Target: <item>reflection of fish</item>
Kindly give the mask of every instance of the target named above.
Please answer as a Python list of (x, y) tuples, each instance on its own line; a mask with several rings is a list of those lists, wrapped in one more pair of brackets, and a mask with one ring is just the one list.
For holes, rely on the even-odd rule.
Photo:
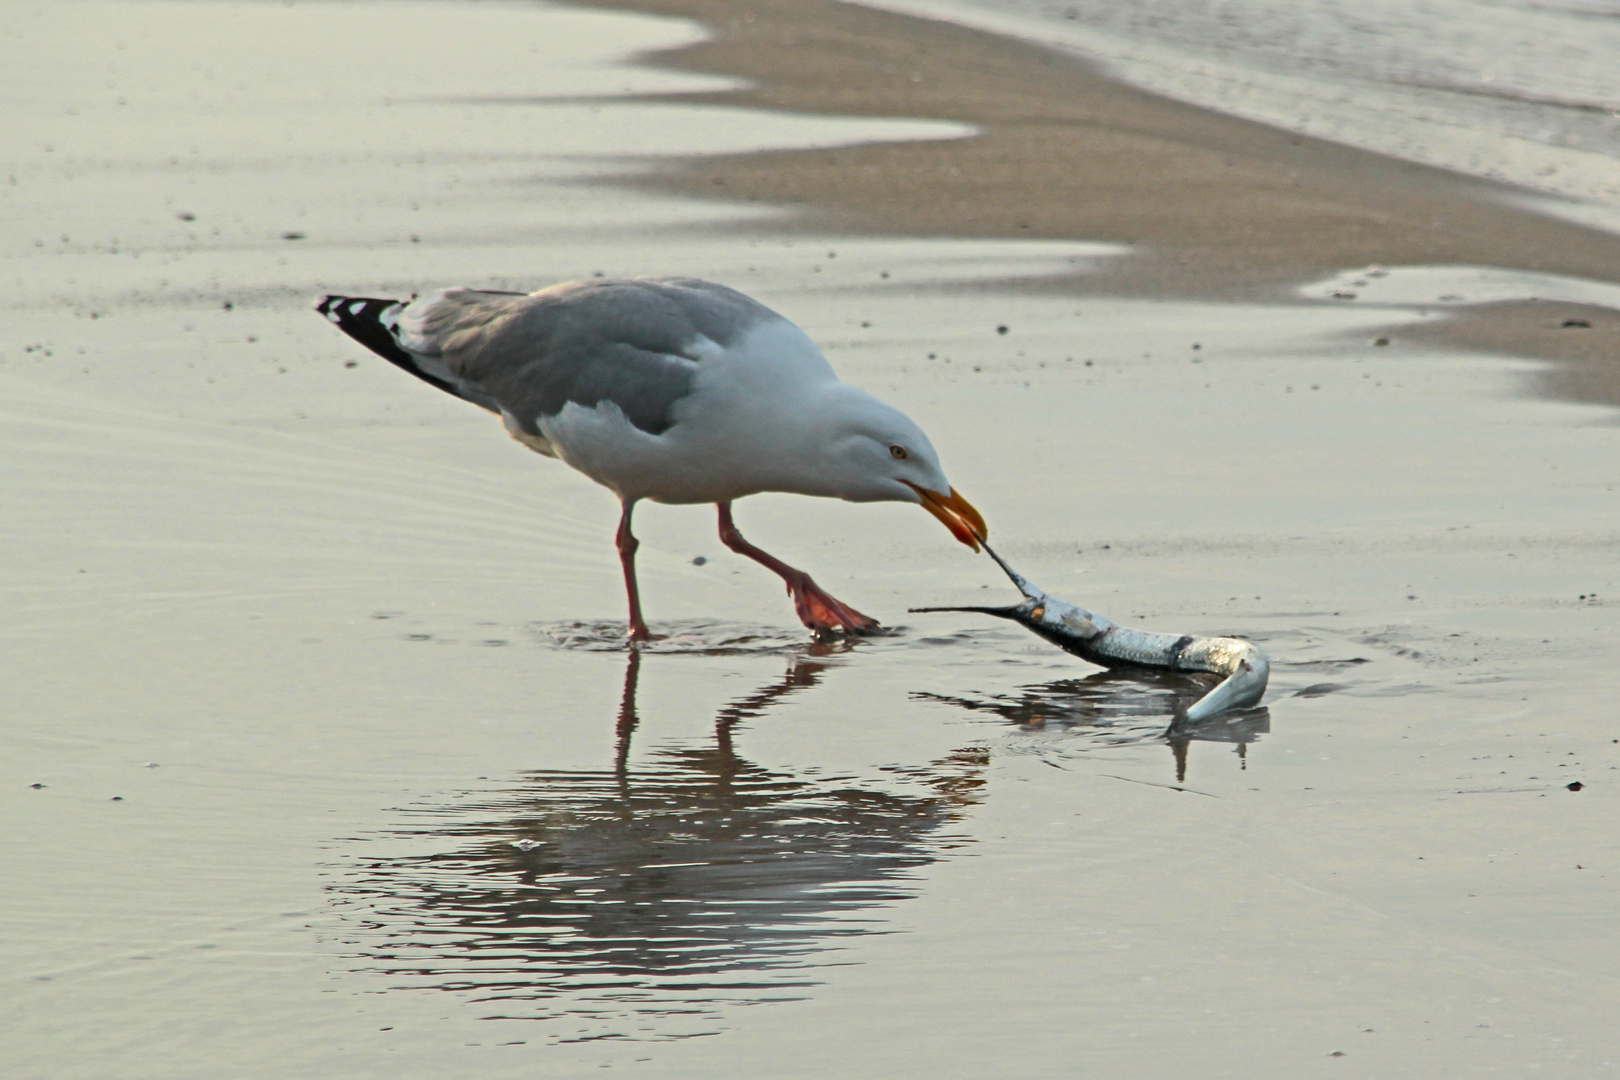
[[(1195, 722), (1184, 719), (1185, 706), (1202, 694), (1202, 687), (1190, 696), (1184, 676), (1139, 671), (1129, 672), (1097, 671), (1083, 678), (1058, 680), (1019, 688), (1016, 694), (966, 697), (920, 692), (913, 696), (976, 712), (988, 712), (1027, 729), (1060, 729), (1067, 734), (1084, 736), (1083, 749), (1102, 749), (1145, 742), (1160, 742), (1171, 748), (1177, 784), (1187, 780), (1188, 750), (1193, 741), (1231, 744), (1241, 763), (1246, 760), (1246, 746), (1269, 731), (1269, 711), (1262, 706)], [(1073, 752), (1077, 744), (1071, 736), (1062, 745)], [(1164, 719), (1167, 713), (1176, 717), (1167, 725)]]
[[(505, 1014), (570, 1018), (594, 1037), (667, 1038), (712, 1026), (716, 1003), (793, 999), (818, 981), (806, 973), (838, 939), (882, 930), (881, 908), (916, 894), (906, 879), (963, 839), (945, 831), (976, 798), (982, 755), (969, 751), (920, 768), (887, 771), (884, 786), (764, 768), (736, 757), (731, 742), (734, 727), (818, 682), (824, 665), (799, 659), (783, 678), (719, 711), (713, 743), (660, 749), (645, 764), (631, 761), (629, 742), (638, 723), (635, 699), (640, 653), (628, 657), (615, 764), (599, 771), (532, 771), (511, 794), (425, 809), (420, 824), (392, 835), (430, 842), (431, 853), (398, 857), (366, 855), (334, 889), (355, 904), (368, 969), (387, 973), (405, 986), (445, 989), (507, 1003)], [(511, 1002), (551, 1000), (543, 1013), (515, 1010)]]
[(1269, 675), (1269, 657), (1251, 642), (1227, 637), (1210, 638), (1149, 632), (1122, 627), (1100, 615), (1048, 595), (1017, 573), (986, 544), (982, 545), (1026, 597), (1021, 604), (1003, 607), (935, 607), (910, 609), (914, 612), (968, 611), (992, 615), (1014, 621), (1061, 648), (1088, 661), (1109, 668), (1137, 667), (1163, 671), (1217, 674), (1224, 679), (1187, 709), (1183, 718), (1193, 724), (1225, 711), (1257, 705), (1264, 693)]

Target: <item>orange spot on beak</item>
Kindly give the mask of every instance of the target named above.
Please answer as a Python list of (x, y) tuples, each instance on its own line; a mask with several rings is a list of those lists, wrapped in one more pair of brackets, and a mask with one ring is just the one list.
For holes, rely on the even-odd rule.
[(976, 553), (979, 549), (979, 541), (987, 538), (987, 528), (980, 513), (953, 488), (947, 497), (902, 480), (921, 496), (923, 507), (941, 521), (960, 542), (972, 548)]

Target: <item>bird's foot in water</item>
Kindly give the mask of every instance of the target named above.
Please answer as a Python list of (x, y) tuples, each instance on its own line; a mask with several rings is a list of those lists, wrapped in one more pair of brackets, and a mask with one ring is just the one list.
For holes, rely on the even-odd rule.
[(626, 639), (627, 646), (632, 649), (641, 644), (665, 640), (669, 636), (662, 634), (654, 634), (644, 627), (639, 630), (632, 628), (628, 633)]
[(801, 622), (819, 636), (841, 630), (845, 634), (863, 635), (880, 629), (879, 622), (838, 600), (817, 586), (809, 576), (804, 574), (786, 579), (787, 588)]

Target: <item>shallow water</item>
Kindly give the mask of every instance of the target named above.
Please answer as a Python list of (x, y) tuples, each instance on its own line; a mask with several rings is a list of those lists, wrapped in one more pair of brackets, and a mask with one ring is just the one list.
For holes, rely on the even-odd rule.
[[(147, 37), (131, 87), (174, 81), (175, 99), (79, 113), (85, 149), (116, 129), (123, 149), (67, 167), (24, 145), (4, 234), (10, 335), (0, 348), (5, 724), (0, 730), (0, 848), (10, 885), (0, 903), (1, 1054), (8, 1076), (580, 1076), (610, 1066), (661, 1076), (1125, 1075), (1302, 1076), (1316, 1069), (1443, 1077), (1516, 1069), (1583, 1078), (1615, 1072), (1616, 696), (1619, 431), (1611, 409), (1520, 400), (1532, 366), (1371, 344), (1380, 328), (1428, 318), (1396, 276), (1387, 295), (1283, 307), (1170, 304), (1035, 295), (991, 283), (1085, 267), (1119, 252), (1099, 245), (776, 237), (761, 213), (643, 198), (574, 182), (599, 163), (546, 155), (548, 124), (590, 128), (588, 106), (444, 105), (449, 95), (558, 93), (529, 83), (528, 48), (566, 47), (593, 93), (655, 78), (614, 63), (621, 50), (689, 39), (681, 25), (524, 6), (390, 5), (394, 44), (471, 37), (512, 46), (481, 73), (414, 74), (407, 103), (376, 68), (325, 65), (300, 101), (185, 42), (263, 39), (360, 58), (373, 7), (83, 4), (106, 34), (79, 34), (86, 66), (112, 62), (122, 17)], [(663, 643), (625, 655), (610, 496), (507, 440), (487, 418), (372, 361), (308, 309), (324, 288), (392, 289), (676, 269), (745, 287), (805, 325), (843, 374), (916, 416), (1014, 564), (1048, 590), (1134, 626), (1254, 638), (1276, 660), (1265, 708), (1189, 730), (1173, 721), (1196, 681), (1101, 674), (1010, 626), (908, 606), (1012, 601), (1002, 574), (912, 508), (759, 496), (737, 508), (745, 531), (892, 628), (861, 642), (807, 642), (775, 580), (720, 548), (709, 509), (650, 507), (639, 519), (645, 604)], [(744, 116), (723, 131), (676, 110), (647, 115), (670, 145), (725, 147), (869, 135), (870, 127)], [(240, 80), (211, 123), (286, 141), (267, 158), (244, 133), (204, 161), (169, 164), (175, 118), (227, 70)], [(93, 79), (70, 70), (30, 99), (32, 132)], [(747, 220), (756, 231), (715, 234), (704, 222)]]
[(877, 6), (955, 19), (1073, 49), (1137, 84), (1179, 99), (1382, 153), (1507, 182), (1551, 197), (1533, 201), (1540, 209), (1611, 230), (1620, 229), (1620, 82), (1613, 59), (1620, 54), (1620, 7), (1604, 0), (1353, 0), (1300, 4), (1277, 0), (1207, 3), (1168, 0), (1119, 4), (1088, 0), (869, 0)]

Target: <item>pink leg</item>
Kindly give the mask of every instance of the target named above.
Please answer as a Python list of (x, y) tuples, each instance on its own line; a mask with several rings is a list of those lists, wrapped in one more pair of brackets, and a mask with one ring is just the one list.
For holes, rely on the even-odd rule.
[(808, 574), (784, 563), (746, 541), (733, 523), (730, 502), (717, 503), (719, 515), (719, 537), (728, 548), (761, 564), (782, 577), (799, 617), (805, 626), (819, 633), (840, 629), (846, 632), (859, 634), (879, 626), (878, 622), (843, 603), (818, 587)]
[(629, 639), (633, 642), (649, 640), (652, 636), (642, 616), (637, 579), (633, 560), (640, 542), (631, 533), (631, 519), (634, 501), (624, 503), (621, 519), (616, 536), (616, 542), (621, 561), (629, 605)]

